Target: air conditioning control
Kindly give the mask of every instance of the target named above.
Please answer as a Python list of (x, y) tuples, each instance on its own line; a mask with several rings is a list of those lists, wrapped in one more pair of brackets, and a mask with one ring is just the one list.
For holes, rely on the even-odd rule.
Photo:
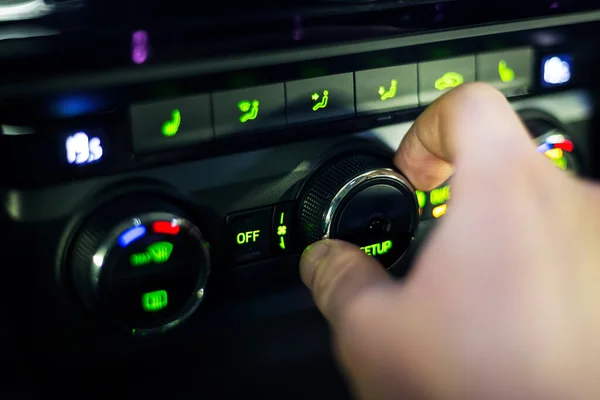
[(540, 112), (531, 111), (527, 111), (521, 114), (526, 126), (531, 133), (537, 146), (538, 152), (546, 155), (554, 165), (560, 169), (574, 174), (578, 174), (582, 173), (582, 169), (581, 156), (578, 151), (573, 140), (565, 131), (559, 122), (550, 116)]
[(414, 190), (406, 178), (394, 170), (391, 163), (375, 156), (365, 155), (349, 155), (334, 160), (320, 169), (307, 184), (300, 203), (299, 220), (307, 244), (323, 239), (340, 239), (356, 244), (367, 254), (377, 258), (387, 268), (392, 267), (402, 256), (410, 245), (419, 220), (419, 206)]
[(111, 202), (95, 212), (81, 227), (74, 238), (68, 257), (70, 273), (76, 292), (88, 308), (139, 334), (164, 331), (180, 323), (192, 313), (202, 301), (210, 268), (208, 248), (199, 229), (191, 221), (184, 211), (157, 196), (140, 194), (121, 198)]

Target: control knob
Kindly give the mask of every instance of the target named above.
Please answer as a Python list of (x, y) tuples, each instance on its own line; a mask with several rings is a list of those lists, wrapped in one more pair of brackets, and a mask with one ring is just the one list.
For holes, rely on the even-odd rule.
[(305, 241), (309, 244), (322, 239), (340, 239), (356, 244), (367, 254), (375, 257), (387, 268), (392, 267), (404, 254), (411, 242), (419, 221), (419, 208), (414, 189), (406, 178), (393, 169), (391, 162), (372, 155), (355, 154), (338, 157), (324, 166), (308, 181), (301, 198), (299, 218)]
[(210, 268), (210, 261), (207, 245), (200, 231), (183, 210), (158, 196), (138, 194), (113, 200), (94, 212), (79, 228), (71, 245), (67, 261), (74, 287), (78, 295), (88, 308), (105, 316), (138, 334), (164, 331), (176, 325), (192, 314), (202, 300)]

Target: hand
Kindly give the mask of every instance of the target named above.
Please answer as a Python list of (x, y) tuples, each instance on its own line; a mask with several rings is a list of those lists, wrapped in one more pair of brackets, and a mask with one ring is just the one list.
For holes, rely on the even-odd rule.
[(600, 192), (597, 186), (571, 178), (538, 153), (528, 132), (499, 91), (480, 83), (461, 86), (439, 99), (418, 118), (395, 154), (395, 163), (417, 188), (428, 191), (442, 183), (453, 173), (451, 208), (434, 231), (408, 277), (400, 283), (393, 280), (377, 262), (352, 245), (331, 239), (308, 247), (301, 261), (301, 277), (313, 294), (317, 305), (332, 326), (338, 357), (359, 399), (528, 399), (600, 399)]

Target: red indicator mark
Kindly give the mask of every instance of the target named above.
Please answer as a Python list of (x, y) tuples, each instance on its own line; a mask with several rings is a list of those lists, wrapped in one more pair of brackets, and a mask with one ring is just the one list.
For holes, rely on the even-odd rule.
[(180, 232), (180, 228), (179, 225), (177, 225), (175, 221), (171, 222), (163, 221), (157, 221), (152, 224), (152, 229), (155, 233), (162, 234), (172, 235), (176, 235)]

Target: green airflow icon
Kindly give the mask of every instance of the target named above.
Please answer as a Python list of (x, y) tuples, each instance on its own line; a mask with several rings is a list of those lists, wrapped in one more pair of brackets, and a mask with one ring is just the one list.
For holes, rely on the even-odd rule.
[(161, 241), (154, 243), (147, 248), (146, 252), (133, 254), (130, 258), (130, 264), (135, 267), (140, 266), (147, 265), (151, 263), (160, 264), (164, 263), (168, 261), (171, 255), (173, 248), (173, 244), (168, 242)]

